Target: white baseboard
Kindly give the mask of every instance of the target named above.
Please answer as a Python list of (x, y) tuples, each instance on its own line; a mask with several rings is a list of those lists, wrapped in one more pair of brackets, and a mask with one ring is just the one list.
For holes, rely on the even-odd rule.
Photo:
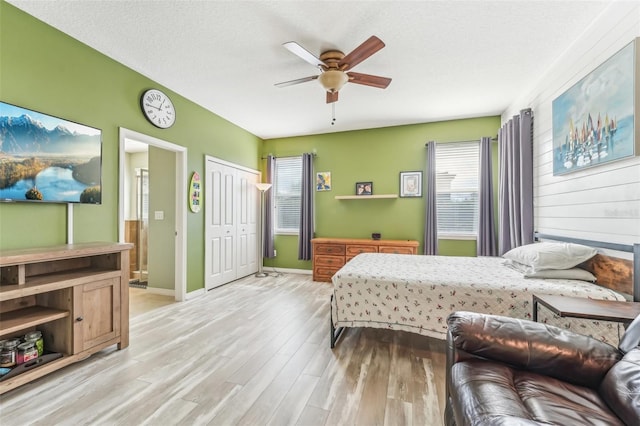
[(175, 297), (175, 291), (172, 289), (157, 288), (153, 287), (147, 286), (146, 290), (147, 292), (161, 295)]
[(207, 291), (203, 288), (190, 292), (187, 293), (186, 296), (185, 300), (188, 300), (195, 299), (195, 298), (203, 296), (206, 292)]
[(282, 268), (268, 267), (264, 267), (263, 270), (265, 271), (277, 273), (285, 273), (300, 274), (311, 275), (313, 271), (304, 269)]

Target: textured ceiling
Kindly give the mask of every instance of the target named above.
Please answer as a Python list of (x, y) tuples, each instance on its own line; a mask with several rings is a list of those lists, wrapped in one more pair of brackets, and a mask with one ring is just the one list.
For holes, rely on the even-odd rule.
[[(615, 1), (379, 1), (159, 1), (69, 1), (8, 0), (8, 2), (263, 139), (501, 114), (515, 97), (534, 84), (549, 67), (577, 39), (605, 8)], [(317, 74), (318, 70), (280, 46), (285, 42), (294, 40), (318, 56), (322, 51), (332, 48), (348, 53), (373, 34), (385, 41), (386, 47), (355, 67), (353, 71), (394, 78), (389, 87), (384, 90), (348, 83), (341, 91), (336, 107), (336, 124), (331, 126), (332, 108), (326, 104), (323, 89), (316, 81), (278, 89), (273, 84)]]

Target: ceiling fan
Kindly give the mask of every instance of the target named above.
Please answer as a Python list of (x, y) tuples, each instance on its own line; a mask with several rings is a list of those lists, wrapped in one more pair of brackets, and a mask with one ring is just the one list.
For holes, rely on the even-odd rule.
[(338, 91), (348, 82), (385, 89), (390, 83), (392, 79), (368, 74), (350, 72), (351, 69), (384, 47), (384, 43), (377, 36), (372, 36), (346, 56), (343, 52), (336, 50), (329, 50), (322, 53), (319, 58), (314, 55), (297, 43), (292, 41), (283, 44), (284, 47), (302, 59), (321, 70), (321, 74), (279, 83), (274, 86), (283, 87), (303, 83), (317, 79), (326, 91), (326, 103), (332, 103), (338, 101)]

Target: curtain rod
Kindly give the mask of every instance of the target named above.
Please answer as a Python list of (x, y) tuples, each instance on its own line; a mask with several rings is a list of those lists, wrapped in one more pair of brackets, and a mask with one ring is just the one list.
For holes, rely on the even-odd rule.
[[(471, 140), (455, 141), (437, 142), (436, 140), (436, 143), (459, 143), (474, 142), (478, 142), (481, 140), (479, 139), (474, 139), (476, 140)], [(498, 137), (496, 136), (490, 139), (494, 142), (496, 142), (498, 141)], [(428, 147), (428, 143), (429, 142), (425, 143), (425, 147)]]
[[(303, 155), (304, 153), (301, 154), (285, 155), (279, 157), (274, 155), (271, 157), (276, 158), (283, 158), (298, 157)], [(312, 153), (308, 153), (312, 155), (312, 157), (317, 157), (317, 154), (313, 152)], [(268, 156), (262, 156), (261, 159), (264, 160), (268, 158)]]

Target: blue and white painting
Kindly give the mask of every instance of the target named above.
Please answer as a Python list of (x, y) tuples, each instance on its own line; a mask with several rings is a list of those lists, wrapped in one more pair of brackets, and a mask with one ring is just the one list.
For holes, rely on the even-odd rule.
[(632, 42), (614, 55), (552, 102), (553, 128), (553, 175), (559, 175), (635, 155), (634, 131), (635, 61), (635, 44)]

